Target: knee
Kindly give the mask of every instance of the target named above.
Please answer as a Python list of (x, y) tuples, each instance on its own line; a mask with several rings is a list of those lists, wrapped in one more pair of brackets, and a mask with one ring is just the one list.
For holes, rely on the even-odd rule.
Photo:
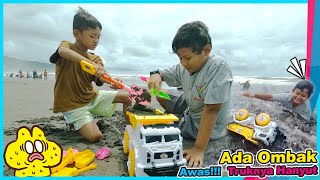
[(130, 98), (129, 98), (127, 93), (119, 92), (118, 92), (113, 102), (114, 103), (122, 103), (122, 104), (127, 106), (131, 106), (132, 102)]
[(127, 106), (131, 106), (132, 104), (132, 100), (126, 95), (121, 98), (122, 99), (122, 103)]
[(125, 103), (127, 106), (131, 106), (132, 104), (132, 100), (127, 97), (125, 101)]
[(93, 134), (89, 137), (88, 138), (87, 140), (90, 142), (94, 143), (99, 141), (103, 136), (101, 132), (99, 132), (101, 131), (97, 132)]

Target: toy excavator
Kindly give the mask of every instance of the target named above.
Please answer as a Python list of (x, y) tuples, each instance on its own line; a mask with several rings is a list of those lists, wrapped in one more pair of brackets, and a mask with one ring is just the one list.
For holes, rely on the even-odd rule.
[(228, 125), (228, 129), (243, 136), (248, 140), (257, 146), (261, 140), (265, 145), (269, 145), (270, 144), (274, 141), (277, 134), (276, 130), (277, 126), (276, 122), (271, 121), (269, 115), (265, 113), (262, 113), (257, 116), (253, 114), (249, 114), (249, 112), (245, 109), (241, 109), (233, 115), (233, 120), (235, 121), (229, 124)]

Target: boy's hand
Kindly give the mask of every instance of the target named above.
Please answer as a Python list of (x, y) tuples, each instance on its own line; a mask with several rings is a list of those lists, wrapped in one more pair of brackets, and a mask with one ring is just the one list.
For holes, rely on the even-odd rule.
[(198, 148), (193, 147), (192, 149), (184, 150), (183, 154), (185, 155), (185, 159), (190, 163), (188, 163), (188, 167), (201, 167), (203, 165), (204, 151)]
[(96, 77), (100, 78), (100, 76), (105, 75), (111, 76), (106, 72), (106, 71), (102, 65), (92, 62), (91, 63), (94, 67), (96, 71), (95, 74)]
[[(106, 71), (102, 65), (92, 62), (91, 63), (94, 67), (96, 71), (95, 70), (95, 74), (96, 78), (103, 82), (105, 81), (103, 81), (101, 76), (104, 75), (106, 75), (110, 77), (110, 74), (106, 72)], [(105, 82), (106, 83), (110, 84), (111, 83)]]
[(157, 92), (161, 89), (162, 84), (162, 80), (160, 74), (153, 74), (152, 76), (151, 74), (150, 80), (149, 78), (148, 85), (149, 89), (155, 88)]
[[(109, 85), (110, 88), (116, 90), (121, 88), (116, 84), (111, 83), (110, 87)], [(115, 80), (121, 83), (122, 83), (122, 80), (118, 78), (112, 78)]]
[(255, 94), (251, 92), (244, 92), (246, 93), (241, 93), (240, 96), (245, 96), (250, 98), (254, 98), (255, 96)]

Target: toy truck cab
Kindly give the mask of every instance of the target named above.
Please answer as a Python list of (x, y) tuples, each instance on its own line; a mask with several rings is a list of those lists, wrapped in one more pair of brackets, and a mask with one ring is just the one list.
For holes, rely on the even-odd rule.
[(265, 113), (262, 113), (257, 116), (248, 113), (248, 111), (244, 109), (240, 109), (238, 112), (233, 115), (233, 122), (229, 124), (228, 125), (228, 129), (243, 136), (248, 140), (253, 143), (257, 145), (258, 145), (260, 140), (261, 141), (266, 145), (270, 144), (274, 141), (277, 134), (276, 130), (277, 126), (276, 122), (271, 121), (269, 115)]
[(178, 118), (171, 114), (164, 114), (160, 111), (156, 110), (157, 115), (139, 116), (130, 112), (127, 113), (130, 119), (131, 125), (127, 125), (125, 130), (123, 144), (124, 153), (129, 155), (127, 163), (129, 175), (144, 176), (150, 176), (169, 175), (176, 176), (180, 167), (186, 165), (186, 161), (183, 157), (182, 136), (180, 135), (180, 131), (173, 122), (178, 120)]

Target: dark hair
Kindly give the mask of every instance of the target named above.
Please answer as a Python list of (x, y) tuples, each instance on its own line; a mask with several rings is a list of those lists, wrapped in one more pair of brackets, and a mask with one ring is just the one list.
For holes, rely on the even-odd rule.
[(310, 97), (314, 90), (314, 86), (313, 85), (310, 81), (306, 80), (301, 80), (303, 81), (298, 82), (294, 88), (293, 91), (296, 89), (301, 89), (299, 90), (307, 89), (308, 91), (308, 97)]
[(102, 30), (102, 26), (100, 22), (92, 15), (87, 11), (79, 7), (79, 9), (75, 15), (74, 14), (73, 25), (73, 30), (75, 30), (75, 29), (80, 31), (87, 30), (89, 28), (94, 29), (98, 27)]
[(174, 53), (177, 53), (177, 50), (181, 48), (192, 48), (193, 52), (197, 53), (195, 54), (200, 54), (206, 44), (211, 44), (211, 38), (209, 34), (207, 26), (202, 22), (200, 21), (194, 21), (185, 24), (179, 28), (172, 42), (172, 49)]

